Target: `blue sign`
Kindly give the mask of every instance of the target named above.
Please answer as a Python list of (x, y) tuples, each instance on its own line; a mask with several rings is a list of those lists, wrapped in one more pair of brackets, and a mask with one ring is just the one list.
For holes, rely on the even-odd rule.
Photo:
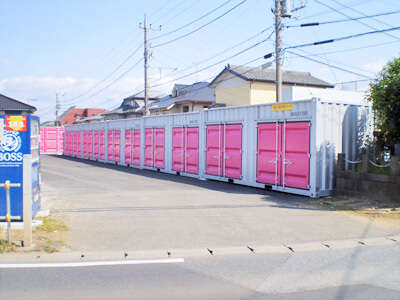
[[(23, 215), (23, 154), (32, 154), (32, 218), (40, 209), (40, 184), (39, 179), (40, 167), (39, 144), (39, 117), (28, 115), (0, 115), (0, 118), (4, 120), (4, 132), (3, 139), (0, 143), (0, 182), (3, 183), (8, 180), (12, 183), (21, 183), (21, 188), (10, 188), (11, 208), (11, 216), (20, 216), (22, 221)], [(6, 216), (6, 202), (5, 189), (0, 188), (0, 216)]]

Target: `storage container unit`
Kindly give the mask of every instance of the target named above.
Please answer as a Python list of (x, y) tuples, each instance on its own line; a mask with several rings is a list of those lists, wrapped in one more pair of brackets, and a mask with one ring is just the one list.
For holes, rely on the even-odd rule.
[(63, 154), (64, 150), (63, 146), (64, 144), (64, 127), (43, 127), (41, 128), (40, 129), (40, 153), (43, 154), (54, 154), (59, 155)]
[[(323, 101), (313, 99), (284, 103), (222, 108), (207, 110), (201, 112), (147, 117), (142, 118), (94, 123), (89, 125), (93, 126), (93, 156), (105, 162), (115, 162), (126, 165), (199, 178), (226, 181), (251, 186), (315, 197), (332, 195), (334, 188), (334, 178), (337, 153), (345, 153), (349, 159), (356, 159), (357, 154), (371, 136), (371, 118), (370, 107), (366, 105), (347, 104)], [(75, 131), (76, 127), (67, 127), (65, 131)], [(66, 139), (66, 150), (68, 147), (68, 139)]]

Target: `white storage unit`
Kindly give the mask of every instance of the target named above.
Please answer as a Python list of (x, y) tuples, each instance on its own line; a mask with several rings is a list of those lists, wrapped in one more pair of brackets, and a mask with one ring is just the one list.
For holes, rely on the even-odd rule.
[[(120, 136), (118, 164), (205, 179), (211, 179), (303, 195), (315, 198), (332, 195), (334, 188), (334, 178), (337, 153), (345, 153), (349, 159), (354, 159), (371, 136), (371, 111), (369, 106), (338, 103), (313, 99), (283, 103), (222, 108), (207, 110), (201, 112), (147, 117), (70, 126), (66, 126), (66, 132), (93, 131), (103, 132), (106, 140), (110, 131), (120, 131)], [(109, 163), (117, 163), (109, 159), (107, 146), (102, 159), (94, 157), (90, 158)], [(82, 140), (80, 145), (74, 140), (74, 147), (81, 147), (80, 155), (71, 156), (83, 157)], [(71, 155), (69, 150), (65, 155)]]

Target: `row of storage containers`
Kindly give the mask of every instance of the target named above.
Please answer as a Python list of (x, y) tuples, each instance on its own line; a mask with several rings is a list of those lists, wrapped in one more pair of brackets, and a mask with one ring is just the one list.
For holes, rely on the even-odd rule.
[(192, 113), (157, 116), (65, 126), (64, 154), (69, 156), (128, 166), (205, 179), (211, 179), (309, 196), (314, 198), (331, 195), (335, 187), (334, 175), (337, 153), (345, 153), (350, 160), (355, 158), (371, 136), (371, 115), (369, 106), (327, 102), (314, 99), (287, 103), (221, 108)]

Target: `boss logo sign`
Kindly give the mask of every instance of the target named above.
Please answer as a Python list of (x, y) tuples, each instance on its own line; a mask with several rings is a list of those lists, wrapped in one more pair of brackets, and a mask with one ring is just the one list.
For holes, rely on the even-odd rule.
[(17, 151), (21, 150), (20, 149), (22, 145), (21, 137), (19, 136), (19, 132), (14, 132), (6, 131), (4, 135), (3, 140), (0, 145), (0, 162), (5, 162), (9, 161), (13, 162), (18, 161), (22, 161), (23, 157), (23, 153)]

